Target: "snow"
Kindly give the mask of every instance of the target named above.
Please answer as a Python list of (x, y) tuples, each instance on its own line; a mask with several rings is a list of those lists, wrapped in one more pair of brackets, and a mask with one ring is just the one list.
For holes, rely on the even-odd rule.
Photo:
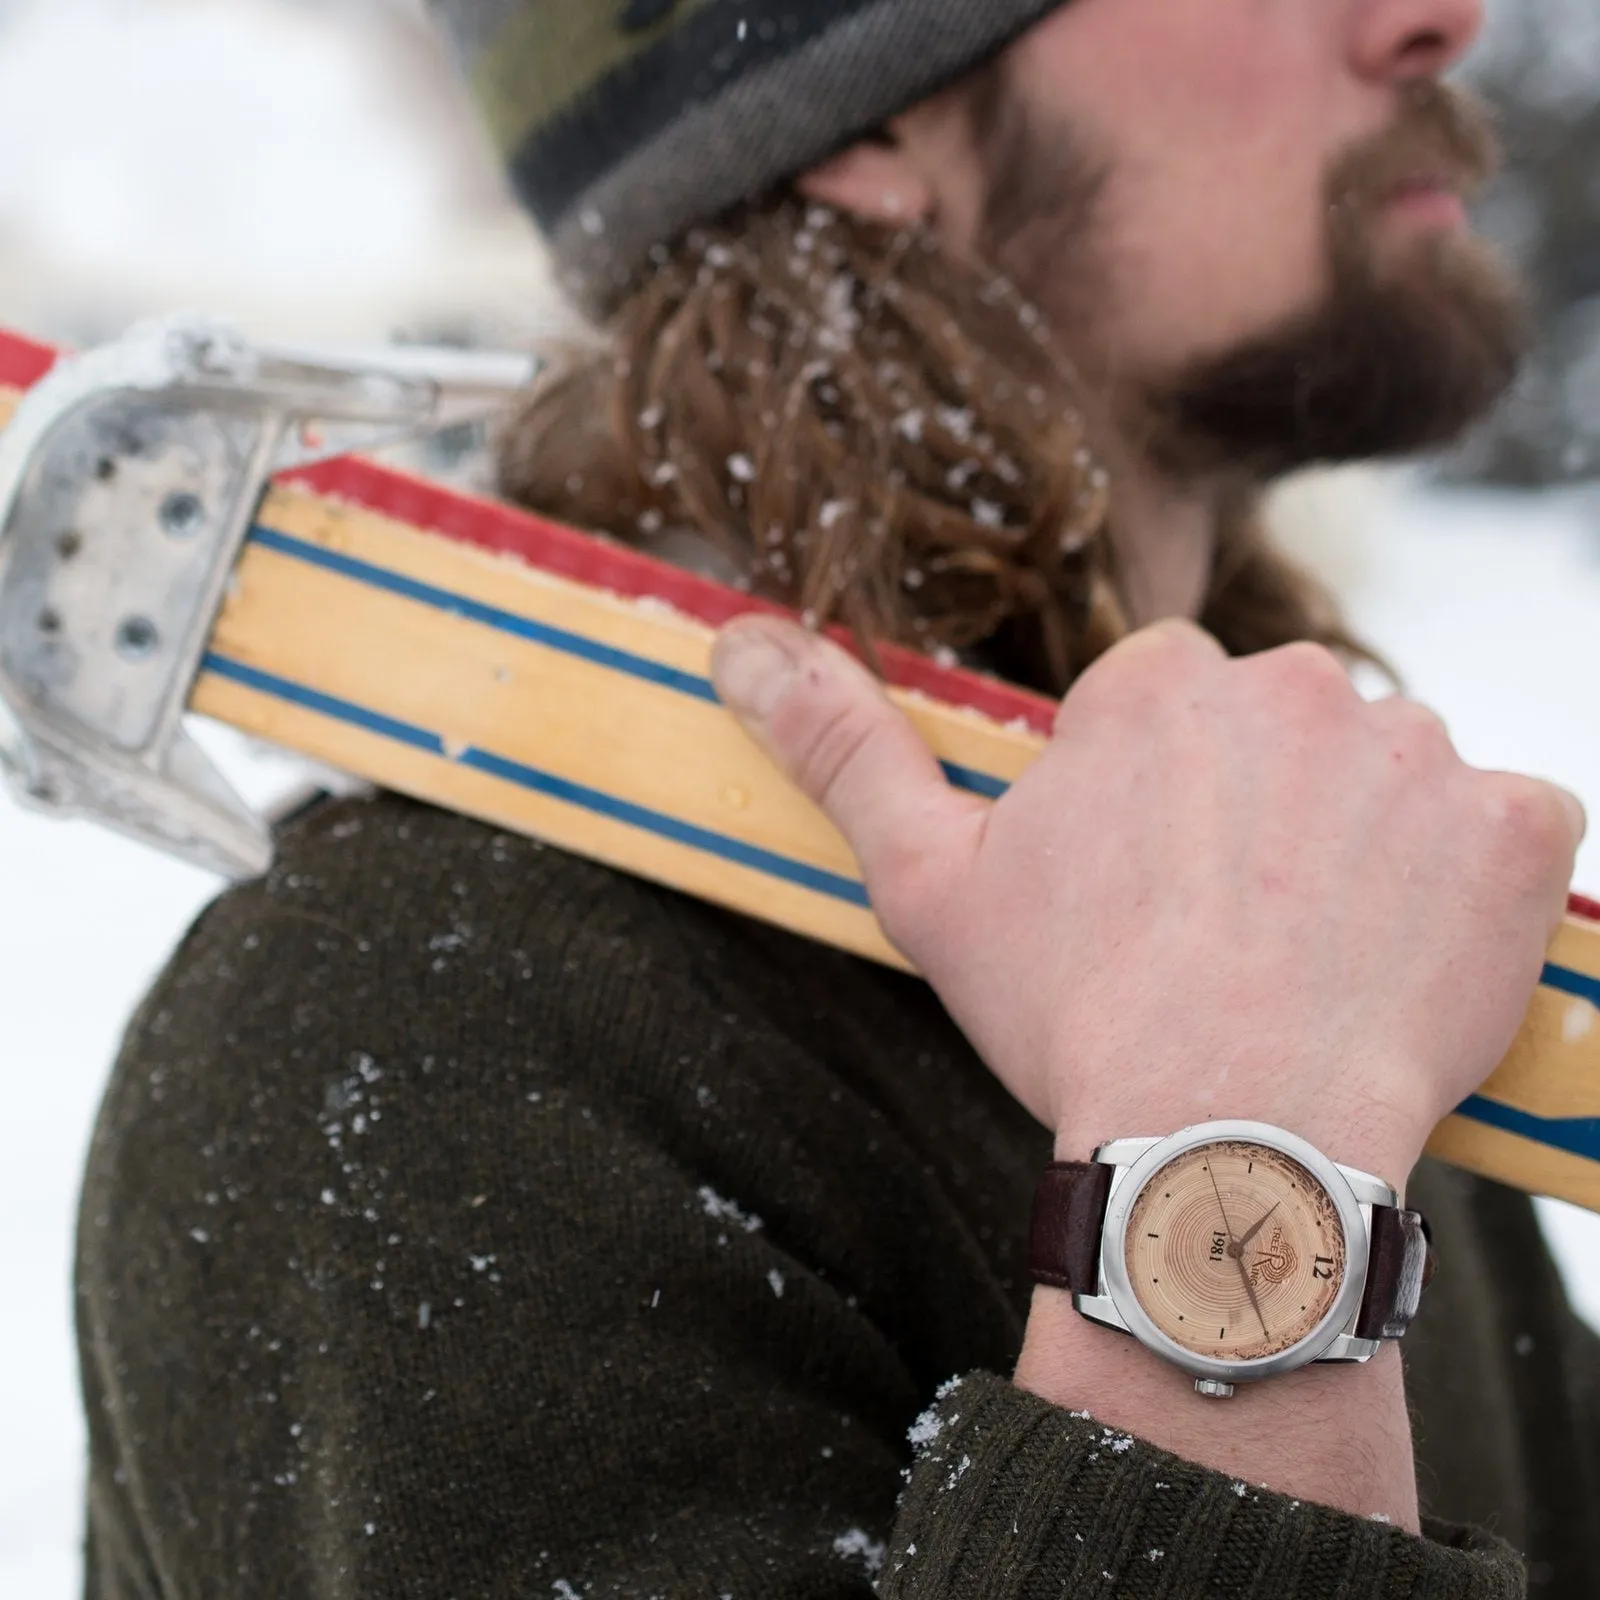
[(744, 1211), (737, 1203), (721, 1196), (710, 1185), (700, 1187), (698, 1193), (705, 1214), (717, 1220), (730, 1222), (748, 1232), (759, 1231), (763, 1225), (762, 1219), (758, 1216)]
[(6, 805), (0, 814), (0, 1033), (6, 1077), (6, 1115), (0, 1119), (0, 1258), (5, 1264), (4, 1319), (0, 1326), (0, 1438), (8, 1442), (0, 1457), (0, 1593), (49, 1600), (74, 1594), (79, 1581), (76, 1543), (83, 1443), (77, 1408), (69, 1281), (70, 1225), (89, 1126), (122, 1023), (169, 947), (214, 886), (207, 874), (156, 858), (107, 832), (30, 816)]
[(38, 333), (78, 341), (109, 336), (139, 316), (174, 306), (227, 315), (257, 336), (365, 342), (406, 326), (450, 327), (473, 318), (509, 325), (552, 319), (530, 319), (529, 289), (546, 281), (543, 253), (528, 222), (510, 206), (453, 76), (440, 71), (437, 47), (399, 1), (353, 0), (326, 7), (271, 0), (21, 0), (0, 11), (0, 146), (29, 155), (0, 165), (0, 308)]
[[(66, 7), (76, 21), (24, 21), (6, 51), (0, 107), (0, 138), (10, 150), (48, 146), (52, 159), (6, 162), (0, 203), (31, 215), (42, 247), (96, 266), (115, 254), (120, 268), (140, 276), (177, 269), (212, 280), (235, 266), (234, 251), (242, 244), (256, 282), (278, 292), (309, 287), (313, 271), (352, 283), (368, 281), (421, 232), (437, 204), (438, 165), (419, 127), (408, 137), (391, 131), (375, 113), (381, 86), (353, 36), (335, 42), (308, 16), (256, 3), (200, 10), (82, 3)], [(311, 181), (335, 149), (340, 163), (361, 172), (362, 227), (352, 230), (339, 210), (349, 202), (334, 185)], [(87, 103), (125, 130), (130, 139), (111, 161), (97, 119), (81, 115)], [(239, 126), (270, 129), (271, 138), (246, 144), (196, 133)], [(207, 227), (195, 227), (195, 198), (205, 197)], [(332, 231), (342, 248), (328, 256), (318, 245)], [(264, 48), (274, 51), (274, 71), (260, 70)]]
[(834, 1539), (832, 1548), (835, 1555), (860, 1560), (867, 1577), (875, 1577), (881, 1569), (886, 1555), (885, 1542), (873, 1538), (860, 1528), (851, 1528)]
[(929, 1407), (919, 1414), (907, 1432), (908, 1442), (920, 1453), (932, 1445), (938, 1438), (944, 1426), (944, 1421), (933, 1407)]

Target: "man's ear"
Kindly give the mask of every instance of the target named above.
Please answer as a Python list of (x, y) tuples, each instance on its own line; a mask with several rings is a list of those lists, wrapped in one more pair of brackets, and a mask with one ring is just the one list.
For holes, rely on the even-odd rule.
[(928, 219), (932, 213), (935, 199), (932, 188), (899, 141), (885, 139), (860, 141), (797, 178), (798, 191), (808, 199), (870, 221), (892, 223)]

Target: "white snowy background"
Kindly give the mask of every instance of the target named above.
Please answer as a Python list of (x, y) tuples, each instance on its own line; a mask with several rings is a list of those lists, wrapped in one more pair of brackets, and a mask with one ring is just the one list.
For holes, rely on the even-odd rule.
[[(506, 197), (408, 0), (0, 0), (0, 322), (78, 345), (115, 334), (138, 315), (183, 307), (226, 313), (255, 335), (367, 341), (403, 332), (527, 337), (546, 319), (538, 245)], [(0, 1594), (11, 1600), (67, 1600), (77, 1592), (83, 1435), (76, 1400), (69, 1275), (75, 1192), (89, 1128), (121, 1027), (137, 997), (216, 882), (101, 830), (43, 820), (0, 803)], [(1600, 494), (1575, 489), (1546, 498), (1424, 491), (1407, 479), (1356, 473), (1297, 489), (1287, 516), (1296, 546), (1335, 580), (1357, 624), (1402, 670), (1413, 693), (1442, 712), (1467, 760), (1551, 776), (1582, 795), (1597, 820), (1577, 880), (1600, 892), (1600, 731), (1595, 692), (1600, 631)], [(1600, 1328), (1600, 1218), (1542, 1202), (1541, 1216), (1579, 1308)], [(229, 763), (259, 792), (280, 774), (229, 745)]]

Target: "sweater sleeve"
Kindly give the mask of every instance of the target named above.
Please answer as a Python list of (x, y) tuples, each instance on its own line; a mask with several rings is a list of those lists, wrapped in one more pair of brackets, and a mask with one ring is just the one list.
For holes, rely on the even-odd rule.
[(911, 1431), (916, 1457), (898, 1514), (881, 1595), (1029, 1600), (1062, 1594), (1183, 1599), (1292, 1596), (1307, 1600), (1414, 1600), (1436, 1596), (1459, 1600), (1505, 1600), (1525, 1593), (1522, 1560), (1510, 1547), (1487, 1534), (1432, 1521), (1421, 1538), (1325, 1506), (1301, 1502), (1190, 1463), (1079, 1412), (1068, 1412), (991, 1374), (979, 1373), (946, 1384)]
[[(971, 1347), (956, 1330), (964, 1236), (924, 1167), (806, 1044), (730, 1008), (729, 987), (680, 951), (686, 937), (672, 898), (455, 823), (428, 843), (426, 869), (363, 886), (337, 852), (303, 854), (263, 884), (232, 893), (205, 917), (141, 1014), (121, 1059), (94, 1139), (80, 1225), (79, 1328), (91, 1439), (89, 1600), (166, 1597), (481, 1600), (667, 1595), (814, 1600), (872, 1593), (1000, 1598), (1076, 1594), (1228, 1600), (1507, 1600), (1522, 1593), (1518, 1561), (1495, 1541), (1442, 1529), (1424, 1539), (1235, 1483), (1019, 1391), (991, 1366), (940, 1387)], [(350, 807), (322, 827), (378, 829), (386, 813)], [(394, 822), (378, 856), (417, 844)]]

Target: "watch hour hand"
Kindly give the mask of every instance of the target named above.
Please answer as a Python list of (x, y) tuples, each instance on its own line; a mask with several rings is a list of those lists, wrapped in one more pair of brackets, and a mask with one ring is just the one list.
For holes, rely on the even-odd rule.
[(1239, 1240), (1241, 1248), (1247, 1246), (1282, 1202), (1274, 1202), (1274, 1205), (1254, 1224), (1248, 1230)]

